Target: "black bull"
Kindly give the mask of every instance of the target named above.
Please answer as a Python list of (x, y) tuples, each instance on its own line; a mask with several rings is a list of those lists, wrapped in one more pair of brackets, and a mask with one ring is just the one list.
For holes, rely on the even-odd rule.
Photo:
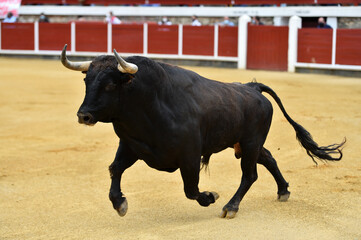
[[(341, 148), (345, 142), (324, 147), (318, 146), (308, 131), (291, 119), (285, 110), (279, 98), (272, 89), (262, 84), (254, 82), (245, 84), (235, 83), (224, 83), (207, 79), (191, 71), (137, 56), (130, 57), (125, 61), (114, 51), (115, 56), (100, 56), (89, 62), (70, 62), (66, 57), (66, 45), (62, 53), (62, 62), (66, 67), (86, 73), (85, 81), (86, 87), (85, 99), (78, 112), (79, 123), (92, 125), (98, 122), (111, 122), (120, 141), (114, 162), (110, 165), (111, 185), (109, 196), (114, 208), (123, 217), (127, 211), (127, 201), (121, 190), (120, 183), (123, 172), (141, 158), (147, 165), (158, 170), (170, 172), (180, 169), (187, 198), (197, 200), (200, 205), (207, 206), (217, 201), (218, 194), (214, 192), (200, 192), (198, 187), (200, 167), (201, 163), (207, 165), (212, 154), (233, 146), (237, 158), (241, 158), (242, 179), (239, 188), (231, 199), (223, 208), (221, 216), (231, 218), (235, 216), (241, 200), (257, 178), (257, 163), (264, 165), (274, 177), (278, 187), (278, 199), (285, 202), (290, 194), (288, 186), (270, 152), (263, 147), (271, 124), (273, 111), (271, 103), (260, 93), (265, 92), (271, 95), (277, 103), (285, 117), (295, 130), (297, 139), (306, 150), (308, 154), (314, 161), (314, 157), (323, 160), (340, 160), (342, 156)], [(333, 154), (340, 154), (336, 157), (332, 157)]]

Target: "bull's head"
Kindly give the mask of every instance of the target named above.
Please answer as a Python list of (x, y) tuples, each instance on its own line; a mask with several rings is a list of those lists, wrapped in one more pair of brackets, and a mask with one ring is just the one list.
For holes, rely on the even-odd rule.
[(119, 94), (124, 87), (125, 83), (129, 82), (134, 76), (138, 69), (137, 65), (127, 62), (119, 56), (115, 49), (114, 50), (115, 59), (113, 56), (102, 56), (98, 57), (92, 61), (74, 62), (69, 61), (66, 56), (66, 51), (67, 45), (65, 45), (61, 54), (61, 61), (64, 66), (72, 70), (81, 71), (87, 75), (84, 80), (86, 85), (86, 93), (85, 98), (77, 114), (79, 123), (90, 125), (94, 125), (97, 121), (108, 122), (114, 120), (115, 113), (119, 107)]

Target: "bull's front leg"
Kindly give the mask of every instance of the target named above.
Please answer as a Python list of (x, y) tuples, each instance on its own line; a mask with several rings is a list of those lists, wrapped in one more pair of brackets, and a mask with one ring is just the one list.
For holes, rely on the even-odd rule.
[(200, 192), (198, 187), (199, 181), (200, 164), (200, 160), (192, 160), (194, 161), (185, 162), (185, 163), (180, 169), (184, 185), (184, 190), (187, 198), (195, 200), (202, 206), (206, 207), (215, 202), (219, 197), (219, 195), (215, 192), (210, 192), (206, 191), (204, 192)]
[(128, 204), (126, 199), (124, 195), (122, 194), (121, 189), (121, 177), (124, 171), (135, 163), (138, 159), (135, 154), (131, 151), (127, 145), (120, 141), (118, 149), (115, 158), (113, 162), (109, 167), (110, 174), (111, 178), (111, 185), (109, 194), (109, 198), (112, 203), (114, 208), (120, 216), (124, 216), (126, 213), (128, 208)]

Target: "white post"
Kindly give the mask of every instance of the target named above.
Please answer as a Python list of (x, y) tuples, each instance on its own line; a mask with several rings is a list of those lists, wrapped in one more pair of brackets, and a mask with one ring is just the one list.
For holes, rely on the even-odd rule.
[(75, 22), (71, 22), (71, 51), (73, 54), (76, 50), (76, 35)]
[(337, 17), (327, 17), (327, 24), (331, 26), (333, 29), (337, 29), (338, 25), (338, 21)]
[(178, 55), (181, 56), (182, 56), (183, 48), (183, 26), (184, 25), (180, 24), (178, 26)]
[(331, 64), (334, 65), (336, 64), (336, 45), (337, 33), (337, 29), (333, 29), (332, 44), (332, 60)]
[(34, 51), (37, 52), (39, 51), (39, 23), (40, 22), (36, 21), (34, 23)]
[(109, 22), (107, 25), (107, 53), (110, 54), (112, 53), (112, 24)]
[(217, 24), (215, 24), (214, 29), (214, 57), (218, 57), (218, 42), (219, 38), (218, 40), (219, 32), (219, 25)]
[(302, 27), (302, 21), (300, 17), (296, 16), (292, 16), (290, 19), (289, 23), (289, 27), (288, 46), (288, 72), (295, 72), (295, 64), (297, 61), (298, 38), (298, 29)]
[(247, 48), (248, 28), (248, 23), (251, 22), (251, 18), (247, 15), (243, 15), (239, 18), (238, 25), (238, 68), (241, 69), (246, 69), (247, 65)]
[(143, 25), (143, 54), (146, 56), (148, 53), (148, 25), (149, 24), (145, 23)]

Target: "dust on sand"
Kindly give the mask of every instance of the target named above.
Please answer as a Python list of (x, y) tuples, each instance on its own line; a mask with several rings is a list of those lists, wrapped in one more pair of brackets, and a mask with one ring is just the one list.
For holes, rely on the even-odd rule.
[(295, 133), (274, 102), (274, 120), (265, 146), (273, 153), (290, 187), (291, 196), (288, 202), (277, 202), (277, 187), (270, 173), (263, 166), (258, 167), (259, 178), (244, 198), (235, 219), (227, 220), (218, 217), (222, 208), (235, 192), (240, 183), (241, 173), (238, 160), (234, 158), (232, 149), (212, 156), (209, 172), (201, 172), (200, 190), (217, 191), (221, 196), (216, 203), (207, 208), (200, 207), (196, 201), (189, 200), (185, 197), (179, 171), (171, 174), (157, 171), (148, 167), (141, 160), (125, 172), (122, 183), (129, 205), (128, 214), (121, 219), (114, 210), (108, 198), (109, 180), (108, 165), (113, 161), (118, 141), (110, 124), (99, 123), (93, 127), (87, 127), (77, 124), (76, 112), (84, 97), (84, 86), (81, 73), (70, 71), (61, 66), (60, 61), (6, 58), (1, 57), (0, 65), (0, 239), (361, 239), (361, 164), (360, 160), (361, 132), (361, 79), (331, 76), (195, 67), (186, 67), (208, 78), (230, 82), (248, 82), (254, 78), (274, 89), (282, 100), (289, 114), (313, 134), (315, 140), (321, 145), (341, 142), (345, 136), (348, 142), (344, 150), (344, 158), (340, 162), (315, 165), (295, 139)]

